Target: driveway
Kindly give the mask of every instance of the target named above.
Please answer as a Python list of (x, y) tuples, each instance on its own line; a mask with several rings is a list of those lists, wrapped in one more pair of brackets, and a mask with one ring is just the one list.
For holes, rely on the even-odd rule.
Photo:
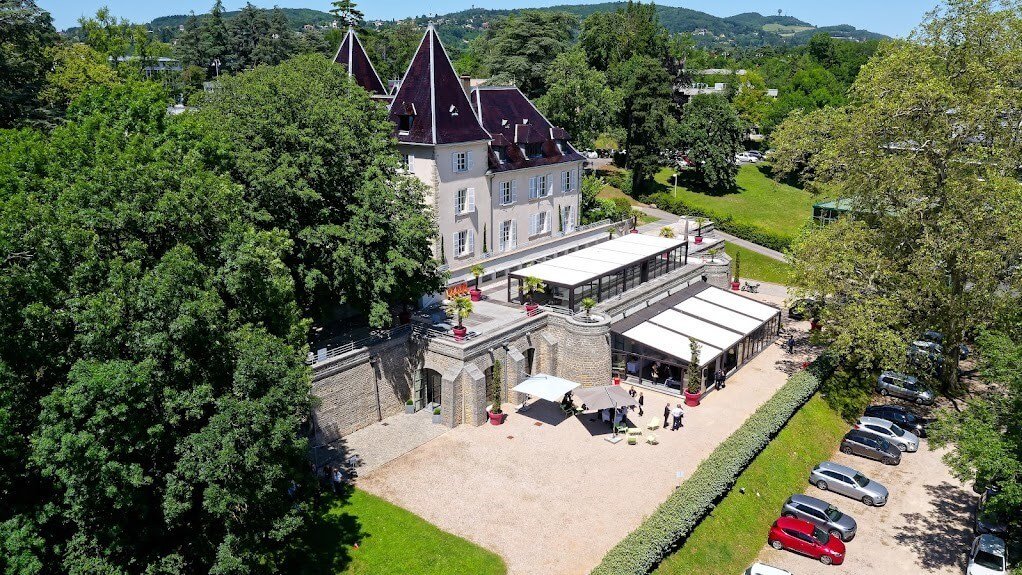
[[(588, 573), (610, 548), (635, 528), (727, 437), (782, 386), (791, 371), (806, 357), (799, 351), (793, 357), (780, 348), (785, 335), (731, 377), (726, 389), (710, 393), (698, 408), (686, 408), (685, 427), (677, 432), (654, 430), (660, 445), (609, 443), (607, 427), (589, 414), (566, 419), (554, 404), (538, 401), (525, 413), (516, 413), (511, 405), (504, 406), (510, 414), (504, 426), (460, 426), (359, 477), (357, 486), (418, 514), (440, 528), (470, 540), (502, 555), (512, 574), (563, 575)], [(644, 416), (632, 415), (632, 422), (643, 429), (652, 418), (661, 421), (664, 405), (678, 403), (682, 399), (643, 389), (647, 411)]]
[(764, 532), (764, 548), (758, 560), (800, 575), (934, 574), (959, 575), (964, 572), (964, 554), (972, 540), (972, 515), (977, 497), (968, 487), (952, 477), (947, 467), (941, 460), (942, 451), (930, 451), (924, 444), (918, 453), (905, 453), (900, 466), (890, 466), (838, 452), (830, 460), (854, 468), (885, 485), (891, 491), (888, 505), (878, 508), (871, 508), (851, 499), (807, 485), (806, 494), (828, 501), (855, 518), (858, 524), (858, 532), (854, 540), (847, 543), (846, 560), (841, 566), (827, 567), (811, 559), (785, 551), (778, 551), (766, 546)]

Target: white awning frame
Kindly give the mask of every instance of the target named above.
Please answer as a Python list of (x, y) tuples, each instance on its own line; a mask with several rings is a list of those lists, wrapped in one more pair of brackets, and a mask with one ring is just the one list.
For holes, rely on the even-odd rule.
[(567, 393), (572, 391), (580, 386), (580, 384), (569, 380), (546, 374), (537, 374), (531, 376), (512, 388), (513, 390), (527, 395), (541, 398), (553, 402), (560, 402)]

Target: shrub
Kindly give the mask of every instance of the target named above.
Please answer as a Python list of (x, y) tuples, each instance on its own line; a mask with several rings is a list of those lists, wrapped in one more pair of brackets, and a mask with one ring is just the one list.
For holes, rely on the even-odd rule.
[(715, 228), (765, 247), (784, 252), (791, 242), (791, 238), (765, 231), (753, 225), (734, 221), (733, 217), (729, 215), (723, 216), (693, 207), (667, 193), (658, 193), (644, 199), (649, 203), (655, 203), (657, 207), (678, 215), (688, 215), (705, 217), (713, 220)]
[(441, 413), (441, 408), (439, 407), (435, 407), (433, 411), (433, 415), (440, 415)]
[(858, 371), (850, 371), (843, 369), (838, 369), (829, 377), (823, 380), (821, 388), (828, 404), (846, 420), (852, 421), (861, 415), (870, 402), (875, 379), (869, 374)]
[(732, 487), (740, 474), (783, 427), (791, 417), (819, 388), (820, 383), (812, 367), (790, 377), (787, 383), (726, 440), (720, 444), (686, 481), (650, 516), (635, 530), (608, 552), (600, 564), (592, 571), (593, 575), (645, 575), (679, 545)]
[(624, 219), (630, 216), (632, 212), (632, 208), (628, 199), (620, 197), (616, 197), (611, 200), (614, 205), (616, 217), (616, 220)]

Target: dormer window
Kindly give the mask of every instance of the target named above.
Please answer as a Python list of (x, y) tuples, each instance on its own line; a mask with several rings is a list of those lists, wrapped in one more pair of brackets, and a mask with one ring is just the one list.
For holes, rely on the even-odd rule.
[(496, 158), (498, 164), (503, 164), (506, 160), (505, 155), (506, 155), (504, 150), (498, 147), (494, 147), (493, 152)]
[(398, 118), (398, 128), (399, 132), (404, 133), (410, 132), (414, 123), (414, 115), (399, 115)]
[(529, 143), (522, 146), (522, 153), (529, 159), (533, 159), (538, 158), (543, 156), (542, 143)]

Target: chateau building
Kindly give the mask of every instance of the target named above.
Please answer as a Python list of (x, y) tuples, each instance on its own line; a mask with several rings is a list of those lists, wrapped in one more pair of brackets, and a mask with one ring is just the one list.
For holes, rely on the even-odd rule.
[(433, 26), (429, 26), (401, 82), (388, 92), (353, 29), (347, 32), (334, 61), (345, 66), (354, 80), (376, 98), (387, 103), (405, 168), (429, 187), (428, 202), (436, 212), (440, 234), (434, 253), (450, 268), (453, 280), (461, 279), (473, 263), (485, 263), (489, 273), (504, 271), (516, 263), (506, 256), (530, 246), (568, 244), (579, 224), (579, 189), (584, 159), (571, 145), (568, 132), (552, 125), (526, 96), (515, 87), (473, 86), (470, 77), (459, 77)]

